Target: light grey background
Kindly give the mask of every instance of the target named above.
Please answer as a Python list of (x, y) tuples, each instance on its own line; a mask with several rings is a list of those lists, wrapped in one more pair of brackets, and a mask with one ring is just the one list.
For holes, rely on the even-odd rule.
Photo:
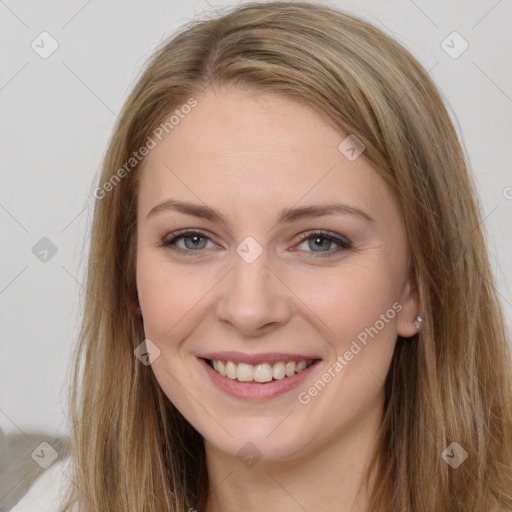
[[(115, 117), (144, 63), (159, 42), (196, 14), (240, 2), (168, 1), (115, 1), (85, 0), (48, 2), (0, 0), (0, 84), (1, 154), (0, 222), (2, 230), (2, 258), (0, 268), (1, 346), (0, 363), (0, 429), (9, 434), (23, 435), (38, 432), (64, 437), (68, 430), (66, 415), (66, 381), (71, 352), (77, 337), (87, 234), (93, 206), (92, 192)], [(512, 244), (511, 237), (512, 175), (509, 156), (512, 128), (512, 74), (510, 64), (512, 41), (512, 5), (510, 0), (450, 1), (403, 0), (399, 1), (368, 0), (353, 2), (338, 0), (329, 4), (361, 15), (389, 32), (418, 58), (438, 84), (451, 107), (473, 167), (484, 210), (483, 220), (509, 326), (512, 322)], [(451, 32), (458, 31), (470, 46), (460, 57), (453, 59), (440, 46)], [(58, 48), (49, 58), (42, 59), (31, 47), (32, 40), (41, 47), (39, 34), (46, 30), (58, 43)], [(50, 238), (58, 252), (46, 262), (40, 261), (31, 250), (42, 237)], [(457, 50), (460, 41), (447, 42)]]

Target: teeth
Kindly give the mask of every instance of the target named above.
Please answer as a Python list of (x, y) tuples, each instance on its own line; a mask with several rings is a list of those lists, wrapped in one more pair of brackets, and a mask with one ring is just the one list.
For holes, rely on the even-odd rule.
[(226, 376), (227, 377), (231, 379), (236, 379), (237, 373), (237, 365), (230, 361), (228, 361), (225, 368)]
[(213, 366), (216, 371), (223, 376), (226, 376), (226, 371), (224, 363), (221, 361), (213, 361)]
[[(273, 375), (273, 370), (272, 366), (268, 363), (258, 364), (254, 369), (253, 380), (261, 383), (268, 382), (272, 381)], [(250, 364), (246, 366), (251, 366)]]
[(306, 368), (307, 364), (307, 362), (305, 361), (300, 361), (296, 366), (296, 372), (298, 373)]
[(236, 379), (243, 382), (247, 382), (253, 380), (253, 367), (250, 365), (242, 363), (237, 364)]
[(277, 362), (279, 363), (275, 363), (272, 369), (272, 377), (277, 380), (283, 379), (286, 374), (286, 370), (285, 363), (283, 362)]
[(297, 363), (293, 361), (289, 362), (277, 362), (273, 365), (266, 363), (256, 365), (252, 365), (244, 363), (235, 363), (231, 361), (224, 362), (219, 360), (212, 361), (214, 370), (221, 375), (233, 380), (237, 380), (241, 382), (249, 382), (253, 381), (261, 383), (269, 382), (273, 380), (280, 380), (286, 377), (290, 377), (304, 370), (314, 362), (313, 360), (305, 361), (301, 361)]

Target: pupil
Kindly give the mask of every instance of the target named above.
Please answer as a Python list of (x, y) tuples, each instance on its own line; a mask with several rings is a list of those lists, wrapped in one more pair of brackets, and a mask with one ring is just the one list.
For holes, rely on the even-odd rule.
[[(312, 239), (310, 239), (310, 248), (314, 248), (311, 245), (311, 240), (313, 240), (314, 244), (317, 244), (317, 247), (328, 249), (328, 247), (331, 241), (325, 237), (321, 236), (319, 236)], [(192, 244), (196, 247), (200, 244), (200, 240), (204, 237), (196, 235), (195, 235), (187, 237), (191, 240), (192, 240)]]
[(198, 247), (196, 246), (200, 245), (200, 241), (203, 237), (198, 235), (194, 235), (192, 236), (186, 237), (191, 240), (194, 247)]
[[(331, 241), (322, 236), (319, 236), (311, 240), (315, 241), (313, 242), (322, 248), (322, 246), (327, 249), (330, 242)], [(322, 245), (322, 241), (324, 242)]]

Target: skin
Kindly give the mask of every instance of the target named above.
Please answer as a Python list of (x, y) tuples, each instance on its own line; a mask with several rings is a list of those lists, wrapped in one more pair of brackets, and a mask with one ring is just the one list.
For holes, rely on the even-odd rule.
[[(337, 148), (346, 136), (309, 107), (277, 94), (256, 95), (236, 89), (209, 91), (197, 98), (198, 104), (147, 156), (143, 165), (138, 202), (137, 287), (146, 336), (161, 350), (151, 368), (166, 395), (204, 438), (211, 489), (207, 511), (271, 510), (364, 511), (367, 505), (367, 494), (358, 488), (379, 427), (384, 398), (383, 385), (390, 363), (397, 336), (411, 337), (416, 331), (414, 320), (419, 311), (413, 284), (407, 277), (407, 244), (398, 207), (389, 189), (363, 155), (351, 162)], [(195, 356), (202, 352), (223, 350), (315, 354), (323, 360), (302, 386), (279, 397), (256, 403), (227, 396), (213, 385)], [(396, 302), (403, 307), (307, 405), (299, 402), (296, 395), (307, 389), (346, 352), (357, 335), (374, 324)], [(301, 219), (288, 224), (276, 225), (276, 215), (281, 209), (338, 201), (362, 209), (375, 220), (369, 221), (351, 214), (335, 214)], [(154, 206), (169, 198), (211, 206), (227, 217), (227, 225), (170, 210), (147, 216)], [(192, 235), (164, 248), (161, 241), (179, 229), (199, 229), (209, 232), (207, 239), (198, 238), (199, 249), (194, 249)], [(250, 235), (264, 250), (250, 265), (236, 253), (237, 246)], [(347, 250), (314, 235), (301, 241), (296, 235), (322, 229), (350, 240), (353, 246)], [(236, 455), (247, 442), (253, 443), (262, 457), (253, 467), (246, 467)], [(187, 244), (189, 255), (177, 252)]]

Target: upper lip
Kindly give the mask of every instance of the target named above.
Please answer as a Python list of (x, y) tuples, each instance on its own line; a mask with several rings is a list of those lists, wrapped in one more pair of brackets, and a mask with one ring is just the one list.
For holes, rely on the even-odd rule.
[(253, 365), (258, 364), (267, 363), (272, 365), (277, 362), (285, 362), (294, 361), (296, 362), (320, 359), (317, 355), (310, 356), (301, 354), (283, 353), (255, 353), (251, 354), (233, 351), (223, 351), (221, 352), (214, 352), (196, 355), (197, 357), (212, 360), (231, 361), (235, 363), (244, 363)]

